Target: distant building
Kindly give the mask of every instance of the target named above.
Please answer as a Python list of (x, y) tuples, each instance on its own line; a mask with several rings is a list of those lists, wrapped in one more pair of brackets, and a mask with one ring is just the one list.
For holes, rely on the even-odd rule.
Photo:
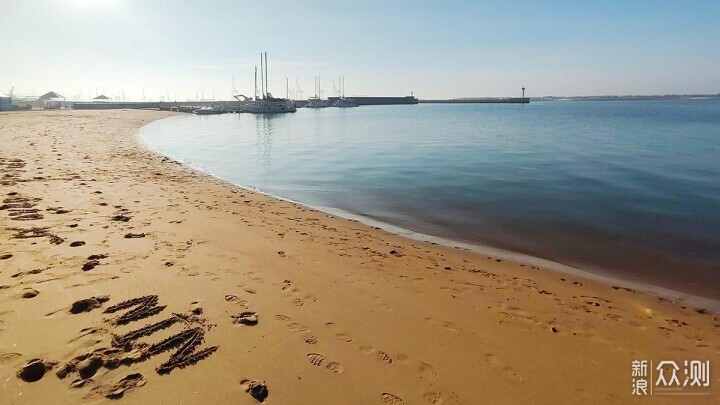
[(39, 100), (46, 101), (61, 101), (65, 100), (65, 97), (53, 91), (51, 91), (39, 97)]
[(104, 95), (100, 95), (94, 98), (93, 97), (93, 102), (107, 102), (112, 101), (111, 98)]
[(11, 96), (0, 93), (0, 111), (8, 111), (12, 109), (12, 105)]
[(53, 91), (51, 91), (43, 95), (38, 98), (41, 103), (44, 109), (60, 109), (65, 107), (65, 97)]

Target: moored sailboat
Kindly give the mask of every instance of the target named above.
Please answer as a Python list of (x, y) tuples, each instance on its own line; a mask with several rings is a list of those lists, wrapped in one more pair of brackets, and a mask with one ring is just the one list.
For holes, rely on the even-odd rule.
[(317, 94), (321, 93), (320, 88), (320, 78), (319, 76), (315, 78), (315, 96), (308, 98), (308, 102), (305, 107), (308, 108), (325, 108), (330, 106), (330, 101), (321, 99)]
[[(261, 90), (262, 96), (258, 99), (257, 90), (257, 65), (255, 69), (255, 91), (254, 98), (250, 100), (239, 101), (239, 107), (243, 112), (259, 114), (266, 113), (280, 113), (297, 112), (296, 108), (291, 100), (287, 99), (273, 97), (269, 91), (267, 91), (268, 86), (267, 67), (267, 53), (265, 53), (265, 57), (263, 62), (263, 55), (261, 52)], [(263, 73), (263, 64), (264, 66), (264, 76)]]
[(333, 107), (339, 107), (343, 108), (350, 107), (357, 107), (360, 105), (356, 101), (350, 98), (345, 98), (345, 84), (343, 76), (341, 80), (341, 85), (342, 95), (336, 100), (332, 104)]

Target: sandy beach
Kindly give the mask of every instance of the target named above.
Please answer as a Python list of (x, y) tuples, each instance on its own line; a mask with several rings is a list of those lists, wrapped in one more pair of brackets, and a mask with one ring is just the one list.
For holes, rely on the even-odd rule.
[(169, 112), (112, 110), (0, 113), (0, 404), (97, 403), (115, 399), (128, 404), (226, 403), (327, 404), (627, 403), (633, 400), (632, 360), (711, 361), (710, 387), (688, 387), (687, 391), (701, 393), (693, 398), (653, 395), (652, 402), (717, 403), (720, 393), (720, 316), (710, 311), (691, 307), (617, 285), (600, 282), (530, 264), (407, 239), (362, 224), (232, 186), (151, 152), (136, 137), (141, 126), (174, 114)]

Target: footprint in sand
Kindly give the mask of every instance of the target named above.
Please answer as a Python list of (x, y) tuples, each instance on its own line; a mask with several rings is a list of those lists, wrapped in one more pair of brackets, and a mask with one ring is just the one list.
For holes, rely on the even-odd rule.
[(498, 359), (492, 354), (488, 353), (485, 354), (486, 360), (489, 364), (493, 366), (496, 370), (500, 371), (509, 378), (516, 381), (523, 381), (523, 377), (516, 372), (510, 367), (506, 366)]
[(112, 386), (105, 392), (104, 396), (111, 399), (117, 399), (122, 398), (125, 392), (132, 389), (137, 387), (141, 387), (145, 385), (146, 381), (143, 375), (139, 373), (133, 373), (135, 374), (130, 374), (123, 378), (117, 383)]
[(193, 302), (191, 302), (189, 312), (193, 314), (194, 315), (200, 315), (203, 313), (203, 309), (201, 303), (197, 301)]
[(292, 304), (296, 306), (302, 306), (307, 303), (311, 303), (317, 301), (317, 297), (311, 293), (304, 293), (298, 288), (294, 287), (295, 283), (291, 280), (285, 280), (282, 287), (283, 291), (288, 291), (288, 293), (284, 295), (285, 298), (291, 301)]
[(269, 395), (269, 391), (265, 383), (255, 380), (244, 380), (240, 383), (244, 390), (249, 394), (255, 399), (259, 402), (265, 402), (265, 401)]
[(399, 354), (395, 357), (399, 364), (416, 369), (419, 374), (424, 377), (430, 379), (438, 379), (438, 374), (430, 364), (417, 360), (412, 359), (408, 356), (404, 354)]
[(250, 311), (245, 311), (238, 315), (234, 315), (232, 316), (234, 324), (241, 325), (253, 326), (257, 325), (258, 321), (258, 316), (256, 312)]
[(301, 324), (295, 323), (290, 323), (288, 326), (289, 329), (296, 332), (304, 333), (309, 331), (309, 328), (306, 326)]
[(308, 344), (317, 344), (318, 342), (318, 338), (315, 336), (310, 336), (306, 338), (305, 341)]
[(344, 368), (340, 363), (336, 362), (331, 362), (326, 365), (326, 369), (327, 369), (335, 373), (342, 373), (344, 370)]
[(454, 324), (454, 323), (448, 321), (444, 321), (446, 322), (443, 322), (443, 327), (448, 330), (452, 332), (459, 332), (460, 330), (461, 329)]
[(82, 270), (84, 271), (88, 271), (93, 269), (97, 266), (100, 265), (100, 260), (108, 257), (108, 255), (104, 254), (95, 254), (93, 255), (92, 255), (87, 258), (87, 262), (82, 266)]
[(393, 360), (390, 355), (382, 351), (378, 351), (376, 357), (377, 359), (383, 363), (388, 365), (392, 365), (393, 364)]
[(18, 358), (22, 356), (20, 353), (7, 353), (0, 355), (0, 364), (3, 364), (11, 362)]
[(323, 365), (325, 361), (325, 357), (323, 355), (316, 353), (310, 353), (308, 354), (307, 355), (308, 360), (313, 366), (317, 366), (319, 367)]
[(283, 314), (279, 314), (275, 316), (276, 320), (278, 320), (284, 322), (290, 322), (287, 326), (291, 331), (303, 333), (310, 331), (308, 327), (299, 323), (291, 322), (293, 318)]
[(49, 268), (46, 268), (42, 269), (38, 269), (32, 270), (16, 273), (10, 276), (12, 278), (24, 277), (30, 275), (39, 274), (47, 270), (49, 270)]
[(233, 303), (240, 306), (244, 308), (246, 308), (249, 306), (249, 302), (247, 300), (243, 300), (238, 297), (239, 296), (233, 295), (226, 295), (225, 297), (225, 301)]
[(405, 403), (402, 399), (392, 394), (388, 393), (382, 393), (381, 395), (382, 403), (385, 405), (404, 405)]
[(437, 392), (428, 392), (423, 395), (424, 399), (429, 403), (433, 405), (441, 405), (444, 401), (442, 394)]
[(337, 325), (333, 322), (326, 322), (325, 326), (335, 333), (336, 338), (348, 343), (353, 341), (353, 338), (347, 333), (342, 331), (338, 332), (335, 332), (337, 328)]
[(131, 217), (124, 215), (116, 215), (112, 217), (112, 221), (124, 222), (128, 222), (131, 218)]
[(23, 290), (22, 297), (23, 298), (28, 299), (36, 297), (39, 293), (38, 291), (32, 288), (26, 288)]
[(88, 358), (77, 363), (76, 367), (81, 379), (85, 380), (90, 378), (96, 374), (99, 369), (103, 366), (104, 360), (100, 357), (96, 356), (92, 356)]
[(326, 363), (326, 358), (322, 354), (316, 353), (309, 353), (307, 356), (308, 360), (313, 366), (320, 367), (324, 365), (326, 369), (331, 371), (335, 373), (341, 373), (344, 371), (344, 367), (338, 362), (334, 362), (334, 361)]
[(295, 295), (286, 297), (290, 299), (292, 304), (299, 307), (307, 303), (311, 303), (317, 301), (316, 295), (312, 294), (303, 294), (301, 295), (297, 289), (292, 289)]
[(34, 382), (38, 381), (43, 378), (46, 372), (53, 368), (55, 365), (55, 363), (49, 362), (44, 361), (40, 359), (33, 359), (26, 364), (17, 374), (17, 377), (26, 382)]
[(85, 299), (82, 299), (74, 302), (71, 306), (69, 312), (72, 314), (78, 314), (84, 312), (89, 312), (96, 308), (100, 308), (103, 304), (109, 300), (109, 296), (96, 296)]

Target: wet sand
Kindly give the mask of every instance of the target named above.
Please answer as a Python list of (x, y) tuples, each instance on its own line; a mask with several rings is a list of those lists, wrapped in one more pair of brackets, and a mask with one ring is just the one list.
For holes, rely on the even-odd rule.
[[(150, 152), (135, 136), (142, 125), (173, 114), (155, 111), (40, 111), (0, 115), (0, 403), (95, 403), (118, 397), (122, 403), (274, 403), (423, 404), (627, 402), (632, 400), (631, 360), (711, 360), (711, 386), (692, 402), (716, 403), (719, 389), (720, 319), (716, 314), (687, 307), (640, 292), (528, 264), (407, 239), (355, 222), (231, 186)], [(683, 399), (655, 396), (657, 402)]]

